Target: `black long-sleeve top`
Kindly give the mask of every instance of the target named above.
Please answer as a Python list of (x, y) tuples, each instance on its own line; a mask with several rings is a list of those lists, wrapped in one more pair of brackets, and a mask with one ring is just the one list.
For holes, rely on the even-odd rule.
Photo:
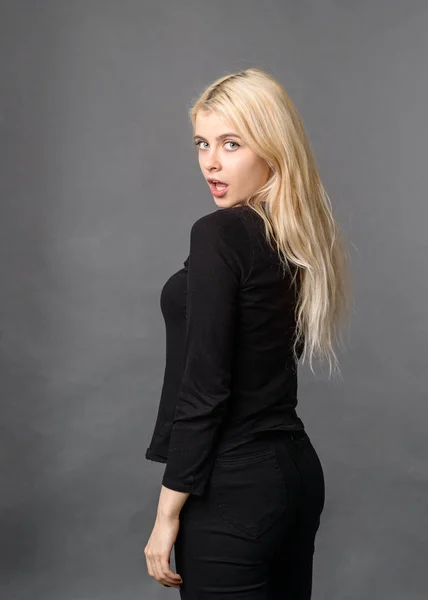
[(265, 238), (263, 219), (247, 205), (216, 210), (198, 219), (192, 226), (190, 236), (190, 253), (182, 268), (167, 280), (160, 295), (160, 304), (166, 327), (166, 360), (163, 386), (153, 436), (144, 456), (149, 460), (166, 463), (162, 484), (173, 490), (199, 495), (203, 494), (209, 479), (216, 454), (246, 442), (268, 430), (304, 430), (304, 424), (296, 414), (297, 396), (297, 367), (292, 350), (296, 323), (295, 318), (296, 289), (291, 283), (293, 271), (284, 275), (277, 253), (270, 248)]

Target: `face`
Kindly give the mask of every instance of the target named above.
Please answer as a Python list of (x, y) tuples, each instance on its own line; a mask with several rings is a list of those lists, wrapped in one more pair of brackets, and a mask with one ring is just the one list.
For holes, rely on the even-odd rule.
[[(199, 111), (196, 118), (195, 131), (195, 141), (198, 151), (199, 164), (203, 175), (207, 182), (214, 199), (217, 205), (222, 208), (238, 206), (244, 204), (248, 198), (267, 182), (270, 172), (268, 164), (243, 142), (236, 131), (228, 122), (223, 120), (213, 111), (207, 112)], [(219, 183), (217, 186), (208, 183), (210, 179), (218, 180), (227, 184), (226, 188)]]

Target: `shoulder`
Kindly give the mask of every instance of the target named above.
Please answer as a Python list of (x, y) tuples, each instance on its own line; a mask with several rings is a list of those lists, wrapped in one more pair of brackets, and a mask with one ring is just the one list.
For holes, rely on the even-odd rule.
[(241, 282), (247, 277), (252, 267), (253, 254), (251, 240), (242, 219), (242, 207), (217, 209), (201, 217), (194, 222), (191, 229), (190, 238), (191, 255), (200, 255), (207, 265), (211, 259), (215, 264), (220, 260), (225, 262), (240, 276)]
[(193, 223), (191, 230), (191, 235), (198, 238), (205, 236), (212, 241), (216, 239), (223, 240), (229, 243), (230, 247), (238, 248), (240, 244), (249, 245), (248, 234), (243, 222), (246, 207), (232, 207), (230, 208), (218, 209), (201, 217)]

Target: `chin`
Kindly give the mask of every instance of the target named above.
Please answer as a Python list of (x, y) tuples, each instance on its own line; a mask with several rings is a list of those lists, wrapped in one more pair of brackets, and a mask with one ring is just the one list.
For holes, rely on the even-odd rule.
[(217, 198), (213, 197), (215, 203), (218, 207), (223, 208), (229, 208), (234, 207), (241, 206), (245, 203), (243, 202), (234, 202), (229, 200), (229, 201), (224, 198)]
[(228, 203), (226, 199), (213, 197), (215, 203), (218, 207), (222, 207), (222, 208), (226, 207), (230, 205), (230, 203), (229, 201)]

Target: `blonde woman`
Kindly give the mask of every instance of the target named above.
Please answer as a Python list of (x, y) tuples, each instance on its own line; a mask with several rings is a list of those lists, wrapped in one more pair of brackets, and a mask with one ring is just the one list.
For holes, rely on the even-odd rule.
[[(318, 172), (300, 116), (282, 85), (270, 74), (256, 67), (222, 77), (210, 85), (194, 103), (190, 115), (200, 168), (218, 208), (194, 222), (190, 234), (190, 251), (182, 269), (169, 278), (161, 292), (161, 308), (166, 324), (166, 357), (165, 376), (154, 432), (145, 458), (166, 463), (154, 528), (144, 550), (149, 575), (163, 585), (179, 588), (182, 600), (272, 600), (282, 598), (305, 600), (311, 597), (315, 540), (325, 499), (324, 475), (320, 460), (296, 411), (298, 360), (326, 359), (332, 369), (340, 371), (333, 345), (339, 326), (349, 314), (347, 253)], [(174, 546), (177, 574), (170, 569), (170, 555)]]

